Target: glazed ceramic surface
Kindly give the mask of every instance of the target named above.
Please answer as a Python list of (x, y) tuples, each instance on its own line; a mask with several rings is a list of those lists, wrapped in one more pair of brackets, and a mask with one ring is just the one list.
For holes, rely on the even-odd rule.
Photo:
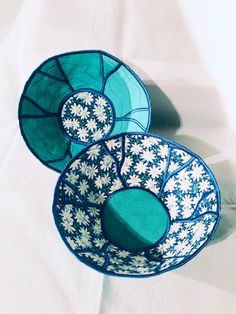
[(125, 64), (106, 52), (96, 51), (78, 51), (55, 56), (47, 60), (36, 69), (27, 82), (21, 97), (19, 108), (19, 118), (21, 131), (27, 145), (34, 155), (44, 164), (54, 170), (61, 172), (69, 160), (88, 145), (96, 141), (122, 132), (139, 131), (147, 131), (150, 123), (150, 102), (145, 86), (135, 73)]
[(217, 226), (220, 215), (220, 193), (216, 182), (211, 172), (202, 159), (187, 149), (169, 140), (155, 135), (136, 133), (124, 133), (108, 139), (99, 141), (80, 152), (67, 166), (60, 176), (55, 192), (53, 210), (55, 221), (62, 238), (68, 247), (78, 259), (97, 270), (112, 275), (138, 277), (156, 275), (180, 266), (187, 262), (201, 250), (211, 237)]

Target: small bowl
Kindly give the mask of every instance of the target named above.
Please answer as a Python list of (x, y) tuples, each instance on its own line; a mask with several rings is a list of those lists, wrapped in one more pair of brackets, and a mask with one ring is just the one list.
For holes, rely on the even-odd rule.
[(125, 64), (115, 57), (103, 51), (92, 50), (71, 52), (51, 57), (40, 65), (32, 74), (26, 84), (20, 100), (19, 109), (19, 119), (21, 132), (27, 145), (32, 152), (43, 164), (56, 171), (61, 172), (69, 160), (88, 145), (100, 139), (104, 139), (122, 132), (131, 131), (145, 132), (149, 129), (151, 109), (149, 97), (144, 85), (137, 75)]
[(105, 274), (119, 276), (144, 277), (157, 275), (183, 265), (196, 255), (206, 244), (212, 236), (218, 224), (220, 216), (220, 192), (214, 176), (202, 159), (192, 152), (176, 143), (159, 136), (141, 133), (124, 133), (105, 140), (101, 140), (85, 149), (70, 161), (60, 176), (55, 190), (53, 212), (56, 225), (64, 242), (72, 253), (81, 261), (93, 268)]

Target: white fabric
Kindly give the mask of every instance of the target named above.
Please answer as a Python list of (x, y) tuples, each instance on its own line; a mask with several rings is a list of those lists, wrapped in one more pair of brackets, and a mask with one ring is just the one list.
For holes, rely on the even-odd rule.
[[(1, 250), (0, 267), (0, 312), (6, 314), (44, 314), (48, 313), (67, 314), (81, 313), (86, 314), (165, 314), (169, 313), (234, 314), (236, 307), (236, 252), (235, 248), (236, 236), (236, 144), (235, 75), (236, 71), (235, 20), (235, 1), (173, 0), (130, 0), (124, 1), (120, 0), (49, 0), (1, 0), (0, 5), (0, 90), (1, 108), (0, 141), (1, 145), (0, 164), (1, 192), (0, 211), (0, 246)], [(66, 248), (55, 227), (51, 210), (54, 189), (58, 175), (40, 164), (27, 148), (20, 134), (17, 118), (18, 101), (24, 85), (31, 72), (47, 57), (63, 52), (83, 49), (103, 49), (125, 60), (145, 81), (152, 97), (155, 120), (152, 124), (152, 131), (167, 136), (204, 157), (216, 176), (222, 192), (223, 217), (213, 241), (195, 258), (185, 266), (166, 274), (148, 279), (130, 279), (106, 277), (79, 263)], [(162, 96), (157, 84), (168, 97)]]

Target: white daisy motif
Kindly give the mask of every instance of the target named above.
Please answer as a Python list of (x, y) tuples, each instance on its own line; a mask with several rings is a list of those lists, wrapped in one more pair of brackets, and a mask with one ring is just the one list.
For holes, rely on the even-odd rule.
[(188, 181), (189, 177), (189, 173), (190, 174), (186, 168), (184, 169), (179, 172), (178, 172), (177, 177), (180, 181), (181, 180), (187, 179)]
[(180, 254), (182, 255), (186, 255), (189, 254), (192, 248), (191, 244), (187, 243), (187, 240), (183, 249), (182, 249)]
[(92, 119), (88, 120), (88, 121), (86, 125), (87, 129), (91, 131), (92, 131), (96, 130), (97, 126), (97, 121), (96, 123), (95, 119)]
[(130, 168), (130, 165), (131, 167), (133, 161), (131, 157), (125, 157), (121, 170), (121, 174), (127, 174)]
[(167, 244), (168, 248), (174, 245), (176, 242), (177, 241), (176, 238), (168, 238), (166, 241), (166, 246)]
[(158, 252), (161, 252), (159, 253), (164, 254), (168, 248), (168, 245), (165, 243), (160, 244), (157, 248)]
[(106, 198), (105, 194), (101, 192), (100, 191), (97, 195), (95, 203), (98, 204), (103, 204)]
[(218, 211), (217, 210), (217, 204), (216, 204), (212, 205), (211, 211), (212, 210), (214, 212)]
[(168, 145), (164, 144), (166, 145), (160, 145), (158, 149), (158, 154), (163, 158), (167, 157), (169, 149)]
[(171, 208), (172, 207), (177, 205), (177, 200), (178, 202), (177, 196), (172, 193), (168, 195), (166, 199), (167, 206)]
[(87, 196), (86, 196), (89, 202), (94, 203), (95, 203), (96, 199), (96, 194), (92, 191), (90, 191)]
[(86, 174), (88, 165), (87, 164), (86, 162), (80, 162), (79, 165), (80, 170), (82, 174)]
[(88, 182), (86, 180), (82, 180), (79, 184), (78, 186), (79, 192), (82, 194), (80, 195), (85, 195), (87, 192), (89, 188)]
[(145, 184), (145, 188), (150, 190), (154, 193), (157, 194), (159, 190), (160, 189), (156, 187), (156, 183), (155, 180), (154, 180), (150, 178), (150, 179), (147, 180)]
[(176, 187), (176, 183), (177, 185), (175, 178), (173, 177), (171, 177), (167, 182), (164, 188), (164, 192), (170, 191), (168, 192), (173, 192)]
[(193, 214), (194, 210), (194, 208), (188, 207), (183, 207), (182, 213), (182, 217), (184, 218), (188, 218)]
[(210, 182), (207, 180), (203, 180), (199, 183), (200, 189), (201, 192), (205, 192), (209, 190), (210, 188)]
[(149, 150), (145, 151), (141, 154), (141, 158), (149, 162), (152, 162), (155, 157), (153, 152), (151, 151), (147, 151)]
[(139, 161), (135, 166), (135, 170), (140, 174), (145, 173), (147, 169), (147, 164), (141, 161)]
[(105, 155), (100, 163), (101, 165), (101, 169), (105, 171), (109, 170), (112, 167), (113, 163), (113, 158), (109, 155)]
[(175, 247), (175, 249), (178, 255), (184, 255), (185, 253), (183, 252), (188, 244), (188, 242), (189, 241), (186, 240), (182, 241), (178, 242), (178, 243)]
[(146, 262), (146, 258), (142, 256), (136, 256), (138, 257), (133, 257), (133, 259), (132, 259), (130, 264), (135, 267), (139, 267), (144, 266)]
[(74, 250), (77, 248), (77, 244), (76, 243), (71, 237), (67, 236), (66, 239), (71, 248)]
[(82, 108), (81, 106), (76, 104), (75, 102), (72, 106), (70, 106), (71, 113), (75, 116), (79, 116)]
[(88, 136), (88, 130), (85, 128), (81, 128), (76, 132), (78, 132), (78, 136), (81, 141), (85, 141), (87, 136)]
[(171, 229), (171, 233), (178, 232), (181, 228), (181, 227), (180, 223), (174, 223), (173, 225), (172, 223)]
[(89, 116), (89, 112), (87, 107), (86, 107), (82, 109), (81, 108), (80, 114), (79, 114), (81, 118), (81, 119), (85, 119)]
[(106, 105), (107, 103), (105, 99), (103, 98), (105, 97), (101, 97), (99, 95), (95, 102), (96, 104), (102, 106), (102, 107)]
[(200, 214), (202, 214), (206, 212), (207, 212), (207, 207), (205, 206), (201, 206), (200, 210), (199, 211)]
[(90, 238), (90, 233), (88, 229), (84, 227), (80, 227), (79, 231), (83, 237)]
[(83, 249), (88, 248), (90, 248), (92, 245), (90, 239), (90, 238), (84, 236), (78, 237), (80, 236), (76, 236), (75, 239), (77, 245)]
[(108, 185), (110, 183), (111, 179), (109, 175), (110, 174), (106, 174), (102, 177), (102, 181), (104, 185)]
[(159, 168), (157, 166), (153, 165), (153, 166), (149, 168), (149, 174), (152, 178), (156, 178), (160, 176), (161, 174)]
[(138, 155), (142, 150), (142, 148), (140, 144), (135, 143), (135, 144), (132, 145), (130, 149), (130, 150), (134, 155)]
[(104, 123), (106, 121), (107, 117), (105, 113), (104, 113), (97, 115), (97, 117), (98, 121)]
[(75, 193), (74, 192), (70, 187), (65, 184), (63, 188), (65, 192), (66, 195), (71, 196)]
[(98, 208), (94, 207), (90, 207), (89, 206), (88, 211), (91, 217), (94, 217), (99, 215), (100, 210)]
[(92, 137), (94, 141), (96, 141), (102, 138), (103, 136), (103, 134), (101, 130), (97, 130), (93, 133)]
[(77, 181), (79, 177), (79, 175), (78, 175), (71, 171), (72, 172), (67, 173), (66, 176), (66, 180), (72, 184), (75, 184)]
[(93, 110), (93, 112), (97, 117), (103, 114), (104, 114), (104, 107), (102, 107), (99, 105), (97, 106), (95, 106)]
[(141, 179), (137, 176), (135, 175), (131, 175), (127, 181), (127, 183), (131, 186), (140, 186)]
[(79, 166), (81, 161), (79, 160), (81, 159), (77, 159), (71, 164), (70, 169), (74, 171), (74, 170), (78, 169)]
[(101, 226), (101, 221), (99, 219), (95, 219), (95, 224), (93, 226), (93, 231), (95, 235), (97, 235), (101, 234), (102, 231)]
[(95, 181), (95, 185), (98, 189), (102, 188), (103, 184), (104, 184), (103, 180), (101, 176), (98, 176)]
[(79, 121), (75, 119), (73, 119), (72, 122), (72, 129), (77, 131), (79, 129), (80, 125)]
[(165, 158), (163, 161), (162, 159), (159, 163), (159, 167), (161, 173), (162, 172), (165, 170), (167, 161), (166, 160)]
[(71, 209), (72, 211), (72, 205), (66, 205), (65, 204), (64, 209), (61, 210), (60, 214), (63, 221), (69, 220), (67, 221), (73, 221), (72, 216)]
[(99, 254), (94, 254), (92, 257), (93, 262), (97, 263), (100, 267), (101, 266), (104, 264), (105, 260), (103, 257), (98, 255)]
[(179, 184), (180, 185), (180, 189), (184, 192), (186, 192), (190, 190), (191, 188), (192, 183), (191, 182), (188, 177), (187, 179), (186, 177), (186, 179), (181, 180)]
[(142, 141), (142, 143), (143, 147), (147, 148), (151, 147), (154, 143), (152, 138), (150, 137), (145, 137)]
[(210, 201), (216, 200), (216, 194), (217, 193), (213, 192), (211, 193), (207, 196), (207, 200)]
[(187, 152), (183, 151), (179, 151), (179, 156), (180, 154), (183, 163), (184, 163), (188, 162), (191, 158), (191, 157)]
[(192, 170), (191, 175), (193, 179), (199, 181), (203, 173), (205, 172), (203, 167), (204, 166), (200, 165), (197, 164), (193, 166)]
[(116, 179), (112, 181), (112, 184), (110, 189), (110, 193), (115, 192), (115, 191), (120, 189), (122, 186), (122, 185), (119, 179)]
[(82, 98), (83, 96), (83, 101), (86, 105), (90, 105), (93, 101), (93, 95), (90, 93), (80, 93), (83, 94)]
[(89, 223), (89, 218), (88, 214), (87, 216), (85, 212), (79, 209), (77, 209), (77, 211), (75, 213), (75, 219), (78, 224), (87, 226)]
[(103, 128), (103, 132), (104, 134), (108, 134), (111, 128), (111, 125), (107, 124), (105, 124)]
[(76, 231), (73, 225), (73, 221), (69, 220), (63, 220), (61, 224), (65, 231), (69, 233), (72, 233)]
[(116, 139), (112, 139), (108, 141), (107, 140), (106, 144), (109, 150), (113, 150), (113, 149), (121, 147), (121, 142), (120, 142)]
[(177, 204), (175, 204), (171, 206), (169, 210), (170, 215), (172, 219), (176, 219), (179, 213), (179, 206), (178, 208)]
[(205, 231), (205, 227), (204, 223), (200, 222), (197, 222), (192, 228), (192, 230), (194, 234), (192, 240), (192, 242), (199, 241), (204, 235)]
[(119, 250), (117, 254), (119, 256), (117, 257), (124, 258), (128, 257), (130, 253), (127, 251), (123, 250)]
[(178, 169), (179, 165), (180, 164), (173, 162), (175, 161), (170, 161), (168, 169), (168, 172), (171, 173), (177, 169)]
[(187, 238), (188, 234), (188, 230), (184, 229), (182, 229), (182, 231), (178, 234), (178, 238), (182, 240), (183, 239)]
[(98, 147), (97, 145), (92, 147), (87, 151), (88, 159), (95, 160), (96, 160), (100, 152), (100, 150), (99, 145)]
[(63, 126), (67, 129), (71, 128), (73, 125), (73, 121), (70, 119), (65, 119), (63, 122)]
[(185, 195), (181, 202), (181, 206), (182, 204), (184, 208), (191, 208), (191, 207), (193, 203), (194, 205), (193, 200), (190, 195)]
[(106, 242), (107, 241), (103, 238), (95, 238), (94, 241), (95, 247), (96, 247), (100, 249), (103, 247)]
[(86, 175), (89, 179), (93, 179), (96, 175), (98, 171), (97, 166), (93, 164), (92, 165), (87, 167)]
[(210, 234), (214, 228), (215, 226), (215, 222), (213, 221), (211, 222), (210, 222), (207, 228), (207, 233)]

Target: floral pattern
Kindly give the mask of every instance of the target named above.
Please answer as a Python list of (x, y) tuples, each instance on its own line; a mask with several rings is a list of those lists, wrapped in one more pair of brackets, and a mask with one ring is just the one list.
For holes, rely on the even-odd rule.
[(61, 115), (61, 119), (63, 128), (69, 137), (74, 140), (89, 143), (95, 142), (110, 133), (112, 127), (113, 121), (113, 114), (111, 105), (109, 100), (103, 95), (98, 94), (94, 92), (80, 91), (70, 97), (64, 104), (62, 108)]
[[(213, 233), (219, 220), (220, 198), (217, 184), (211, 172), (202, 160), (187, 150), (170, 141), (159, 136), (127, 133), (105, 140), (98, 142), (82, 152), (74, 159), (70, 163), (60, 178), (57, 186), (54, 203), (54, 215), (56, 223), (62, 237), (70, 249), (81, 260), (92, 267), (105, 273), (126, 276), (148, 276), (161, 273), (179, 266), (191, 259), (206, 243)], [(124, 250), (113, 244), (105, 237), (102, 227), (102, 217), (101, 212), (107, 198), (116, 191), (133, 187), (138, 187), (151, 192), (164, 204), (170, 218), (170, 223), (165, 237), (160, 239), (155, 246), (137, 251)]]

